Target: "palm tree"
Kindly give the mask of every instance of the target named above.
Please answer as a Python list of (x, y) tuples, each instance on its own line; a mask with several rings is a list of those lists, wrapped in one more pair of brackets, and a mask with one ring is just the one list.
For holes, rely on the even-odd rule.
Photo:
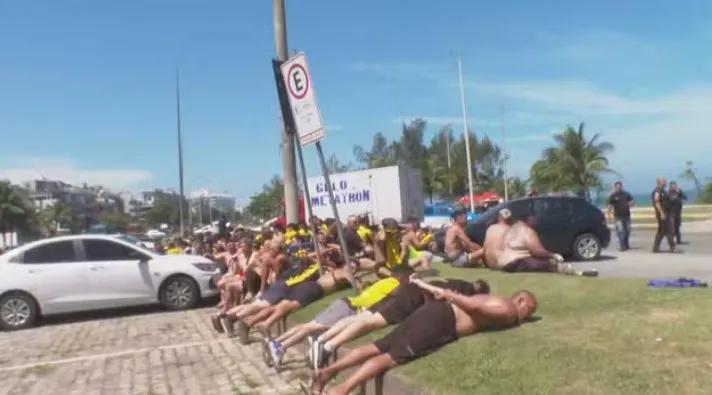
[(554, 135), (555, 146), (545, 149), (541, 157), (532, 167), (531, 172), (532, 186), (540, 190), (573, 191), (591, 201), (591, 190), (600, 187), (602, 183), (601, 176), (606, 173), (619, 174), (609, 168), (608, 156), (614, 149), (613, 144), (600, 140), (600, 134), (595, 134), (588, 140), (584, 133), (584, 123), (580, 123), (578, 129), (568, 126), (562, 133)]
[(13, 185), (8, 181), (0, 181), (0, 233), (2, 233), (3, 246), (7, 242), (6, 237), (6, 233), (11, 233), (26, 227), (32, 212), (32, 208), (30, 203), (17, 187)]

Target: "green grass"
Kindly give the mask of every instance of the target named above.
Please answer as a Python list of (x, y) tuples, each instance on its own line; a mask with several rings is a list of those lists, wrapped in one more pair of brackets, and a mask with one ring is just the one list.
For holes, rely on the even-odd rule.
[[(397, 369), (409, 382), (434, 394), (465, 395), (521, 394), (534, 395), (574, 394), (579, 395), (591, 394), (602, 395), (709, 394), (712, 390), (712, 294), (708, 289), (650, 289), (644, 281), (628, 280), (577, 278), (552, 275), (511, 275), (476, 269), (440, 268), (443, 276), (471, 279), (482, 277), (491, 283), (494, 292), (508, 294), (522, 288), (532, 290), (538, 296), (540, 321), (502, 332), (476, 335), (462, 339), (432, 355)], [(334, 299), (349, 294), (343, 291), (294, 314), (293, 319), (304, 321), (311, 319)], [(368, 341), (386, 332), (381, 332), (361, 341)]]

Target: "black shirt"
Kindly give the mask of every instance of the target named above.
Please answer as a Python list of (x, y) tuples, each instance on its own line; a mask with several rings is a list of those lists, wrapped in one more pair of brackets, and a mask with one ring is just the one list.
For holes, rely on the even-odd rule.
[(683, 191), (679, 190), (669, 192), (669, 211), (672, 213), (677, 214), (681, 213), (683, 202), (687, 198)]
[(608, 204), (612, 206), (615, 218), (625, 219), (631, 217), (630, 208), (630, 203), (634, 200), (631, 194), (625, 191), (619, 191), (611, 194), (608, 200)]
[(660, 187), (656, 187), (651, 194), (651, 199), (653, 206), (655, 210), (656, 216), (660, 215), (656, 206), (656, 202), (655, 195), (659, 194), (660, 203), (660, 207), (663, 211), (662, 214), (667, 213), (669, 208), (669, 196), (667, 192), (664, 188)]

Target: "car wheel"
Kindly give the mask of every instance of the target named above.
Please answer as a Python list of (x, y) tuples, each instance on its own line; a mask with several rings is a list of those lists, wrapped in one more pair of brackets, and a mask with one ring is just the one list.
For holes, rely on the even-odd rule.
[(193, 308), (198, 304), (200, 298), (198, 286), (192, 278), (182, 275), (179, 275), (168, 278), (162, 285), (159, 298), (162, 305), (170, 310), (185, 310)]
[(575, 239), (573, 247), (573, 254), (575, 259), (581, 261), (590, 261), (599, 259), (601, 254), (602, 249), (600, 240), (596, 235), (589, 233), (585, 233), (580, 235)]
[(36, 302), (33, 297), (23, 292), (15, 292), (3, 296), (0, 300), (0, 329), (7, 331), (18, 330), (28, 328), (34, 325), (39, 315), (39, 310)]

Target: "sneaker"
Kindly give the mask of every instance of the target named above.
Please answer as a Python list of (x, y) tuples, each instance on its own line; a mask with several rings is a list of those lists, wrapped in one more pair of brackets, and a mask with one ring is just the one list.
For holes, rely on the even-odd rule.
[(228, 336), (229, 338), (233, 338), (235, 337), (235, 333), (234, 326), (237, 321), (237, 319), (233, 316), (225, 316), (221, 321), (221, 325), (224, 331)]
[(586, 270), (582, 270), (580, 275), (586, 277), (598, 277), (599, 275), (599, 274), (598, 270), (594, 269), (588, 269)]
[(321, 357), (323, 349), (323, 343), (317, 339), (312, 343), (311, 352), (311, 362), (313, 370), (315, 371), (319, 369), (319, 364)]
[(249, 329), (246, 324), (242, 321), (237, 322), (238, 326), (238, 330), (237, 330), (240, 341), (243, 344), (248, 344), (249, 342)]
[(269, 343), (269, 349), (271, 358), (274, 365), (280, 366), (283, 355), (283, 353), (281, 349), (281, 345), (275, 340), (270, 340)]
[(319, 370), (328, 366), (333, 354), (333, 352), (329, 351), (324, 348), (324, 343), (319, 343), (321, 344), (321, 348), (320, 359), (317, 366)]
[(313, 366), (314, 365), (313, 360), (313, 350), (312, 352), (313, 345), (316, 341), (316, 337), (312, 335), (311, 335), (307, 337), (307, 341), (306, 356), (309, 366)]
[(220, 314), (216, 314), (211, 317), (211, 323), (214, 330), (218, 333), (225, 333), (225, 328), (223, 322), (222, 316)]
[(266, 338), (264, 338), (261, 342), (262, 356), (264, 362), (265, 362), (266, 366), (270, 367), (274, 366), (274, 362), (272, 359), (271, 348), (270, 343), (270, 339)]

